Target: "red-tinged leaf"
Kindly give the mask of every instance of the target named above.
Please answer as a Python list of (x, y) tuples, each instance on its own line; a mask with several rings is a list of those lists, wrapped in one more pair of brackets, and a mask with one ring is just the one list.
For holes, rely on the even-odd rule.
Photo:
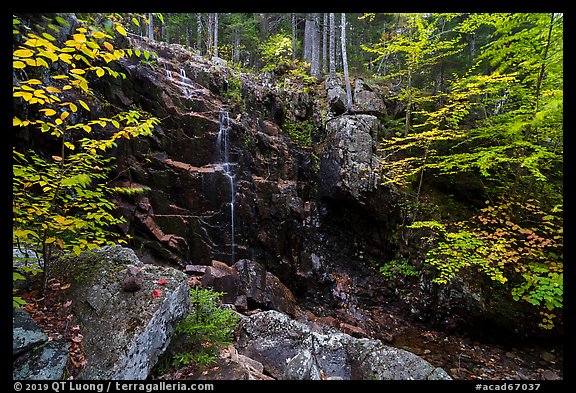
[(161, 285), (166, 284), (167, 280), (165, 279), (159, 279), (156, 283), (156, 284)]
[(153, 290), (152, 294), (152, 298), (160, 297), (162, 295), (162, 291), (160, 290), (157, 289)]
[(68, 308), (66, 307), (70, 307), (72, 303), (72, 300), (70, 300), (66, 301), (63, 305), (63, 307)]

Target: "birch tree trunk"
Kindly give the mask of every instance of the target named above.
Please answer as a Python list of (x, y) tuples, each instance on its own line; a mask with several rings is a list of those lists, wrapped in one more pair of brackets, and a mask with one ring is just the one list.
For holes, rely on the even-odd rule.
[(214, 49), (214, 57), (218, 57), (218, 13), (214, 13), (214, 41), (213, 45)]
[(207, 36), (206, 43), (207, 51), (207, 55), (210, 56), (212, 55), (213, 37), (213, 28), (214, 22), (212, 13), (208, 13), (207, 28)]
[(346, 86), (346, 90), (347, 100), (346, 104), (348, 112), (352, 107), (352, 99), (351, 86), (349, 77), (348, 68), (346, 48), (346, 20), (345, 13), (342, 13), (341, 22), (341, 36), (342, 56), (344, 75)]
[(329, 15), (330, 25), (329, 31), (330, 29), (329, 36), (329, 68), (330, 78), (336, 77), (336, 72), (335, 49), (335, 28), (334, 13), (330, 13)]
[(234, 36), (233, 55), (233, 62), (235, 63), (239, 63), (240, 61), (240, 35), (238, 30), (235, 30)]
[(327, 62), (328, 64), (327, 55), (327, 35), (328, 25), (327, 27), (328, 21), (328, 14), (324, 12), (323, 17), (323, 30), (322, 28), (323, 34), (322, 41), (323, 47), (322, 54), (323, 64), (322, 69), (323, 71), (323, 75), (327, 73)]
[(305, 20), (304, 41), (303, 60), (307, 61), (311, 63), (312, 57), (312, 43), (313, 25), (313, 21), (312, 14), (307, 14)]
[(319, 13), (314, 13), (313, 15), (312, 32), (311, 30), (312, 44), (311, 75), (315, 77), (320, 77), (320, 31), (319, 27), (320, 15)]
[(197, 31), (196, 44), (196, 48), (199, 52), (201, 55), (202, 51), (201, 49), (202, 41), (201, 43), (202, 31), (202, 20), (201, 13), (196, 13), (197, 19)]
[(148, 39), (152, 41), (154, 40), (153, 29), (153, 15), (152, 13), (148, 13)]
[(297, 23), (296, 18), (296, 14), (294, 13), (292, 13), (292, 39), (292, 60), (295, 60), (296, 58), (296, 25)]

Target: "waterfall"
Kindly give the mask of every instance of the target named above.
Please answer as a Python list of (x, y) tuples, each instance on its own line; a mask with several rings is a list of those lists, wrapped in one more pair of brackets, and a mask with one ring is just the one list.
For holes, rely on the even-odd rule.
[(180, 76), (181, 76), (183, 81), (187, 81), (185, 80), (188, 79), (186, 75), (185, 69), (184, 68), (180, 68)]
[(219, 129), (217, 137), (216, 147), (219, 154), (219, 159), (225, 175), (228, 177), (230, 185), (230, 200), (231, 232), (231, 263), (234, 264), (235, 248), (235, 220), (234, 215), (235, 195), (234, 174), (231, 168), (231, 164), (229, 161), (229, 139), (230, 121), (228, 111), (221, 111), (219, 119)]
[(165, 69), (166, 75), (169, 79), (173, 79), (172, 76), (171, 72), (168, 69), (166, 63), (164, 63), (164, 67)]

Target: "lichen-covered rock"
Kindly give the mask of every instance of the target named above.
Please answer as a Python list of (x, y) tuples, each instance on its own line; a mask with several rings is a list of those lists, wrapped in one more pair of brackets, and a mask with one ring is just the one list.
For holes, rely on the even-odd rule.
[(69, 356), (69, 344), (62, 340), (57, 339), (48, 342), (35, 348), (16, 359), (13, 365), (13, 379), (18, 380), (55, 380), (62, 379)]
[(353, 199), (362, 202), (362, 193), (374, 190), (378, 184), (378, 177), (376, 173), (379, 163), (379, 158), (375, 155), (377, 147), (377, 140), (379, 132), (379, 121), (374, 115), (358, 114), (357, 115), (343, 116), (329, 120), (326, 126), (328, 134), (323, 155), (321, 160), (318, 180), (321, 195), (335, 199)]
[[(67, 263), (76, 274), (71, 289), (71, 296), (74, 300), (72, 308), (84, 338), (83, 345), (88, 363), (80, 377), (84, 379), (131, 379), (138, 380), (145, 379), (161, 354), (165, 351), (173, 335), (175, 324), (186, 315), (189, 305), (189, 288), (186, 274), (173, 268), (141, 263), (131, 249), (116, 246), (103, 248), (99, 251), (82, 253), (79, 258), (60, 263)], [(135, 292), (125, 292), (122, 288), (122, 281), (128, 269), (138, 267), (142, 274), (143, 280), (141, 289)]]
[(364, 338), (357, 338), (338, 332), (323, 334), (315, 332), (308, 326), (276, 311), (265, 311), (243, 318), (241, 331), (237, 346), (240, 353), (259, 361), (272, 376), (279, 379), (384, 379), (388, 380), (429, 379), (451, 379), (447, 373), (414, 354), (407, 351), (386, 346), (379, 340)]
[(365, 83), (363, 79), (357, 78), (355, 82), (354, 94), (353, 98), (355, 109), (363, 112), (367, 112), (376, 115), (376, 116), (385, 114), (386, 108), (383, 99)]
[(46, 342), (47, 342), (48, 338), (46, 334), (32, 318), (26, 310), (19, 308), (13, 308), (13, 356), (16, 357), (29, 350)]
[(328, 102), (329, 107), (330, 111), (336, 115), (340, 115), (346, 111), (346, 92), (342, 86), (342, 80), (338, 77), (333, 78), (328, 78), (326, 81), (326, 86)]
[(289, 360), (284, 371), (283, 379), (288, 380), (318, 380), (322, 379), (318, 368), (314, 363), (313, 354), (308, 350), (304, 350), (293, 358)]
[(363, 360), (354, 363), (353, 379), (399, 380), (448, 380), (452, 378), (442, 369), (433, 365), (411, 352), (401, 349), (389, 347), (383, 347), (374, 340), (363, 339), (350, 342), (348, 347), (350, 355), (354, 358)]

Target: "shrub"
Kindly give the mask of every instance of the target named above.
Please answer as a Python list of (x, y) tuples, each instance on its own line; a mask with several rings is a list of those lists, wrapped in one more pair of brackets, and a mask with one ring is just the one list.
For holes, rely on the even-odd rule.
[(219, 350), (231, 344), (233, 340), (233, 335), (239, 317), (230, 309), (223, 309), (219, 304), (219, 300), (225, 294), (208, 289), (192, 288), (190, 292), (191, 309), (193, 310), (187, 317), (176, 326), (176, 332), (184, 335), (186, 340), (184, 345), (185, 351), (177, 353), (172, 360), (175, 367), (192, 363), (202, 366), (215, 362)]

